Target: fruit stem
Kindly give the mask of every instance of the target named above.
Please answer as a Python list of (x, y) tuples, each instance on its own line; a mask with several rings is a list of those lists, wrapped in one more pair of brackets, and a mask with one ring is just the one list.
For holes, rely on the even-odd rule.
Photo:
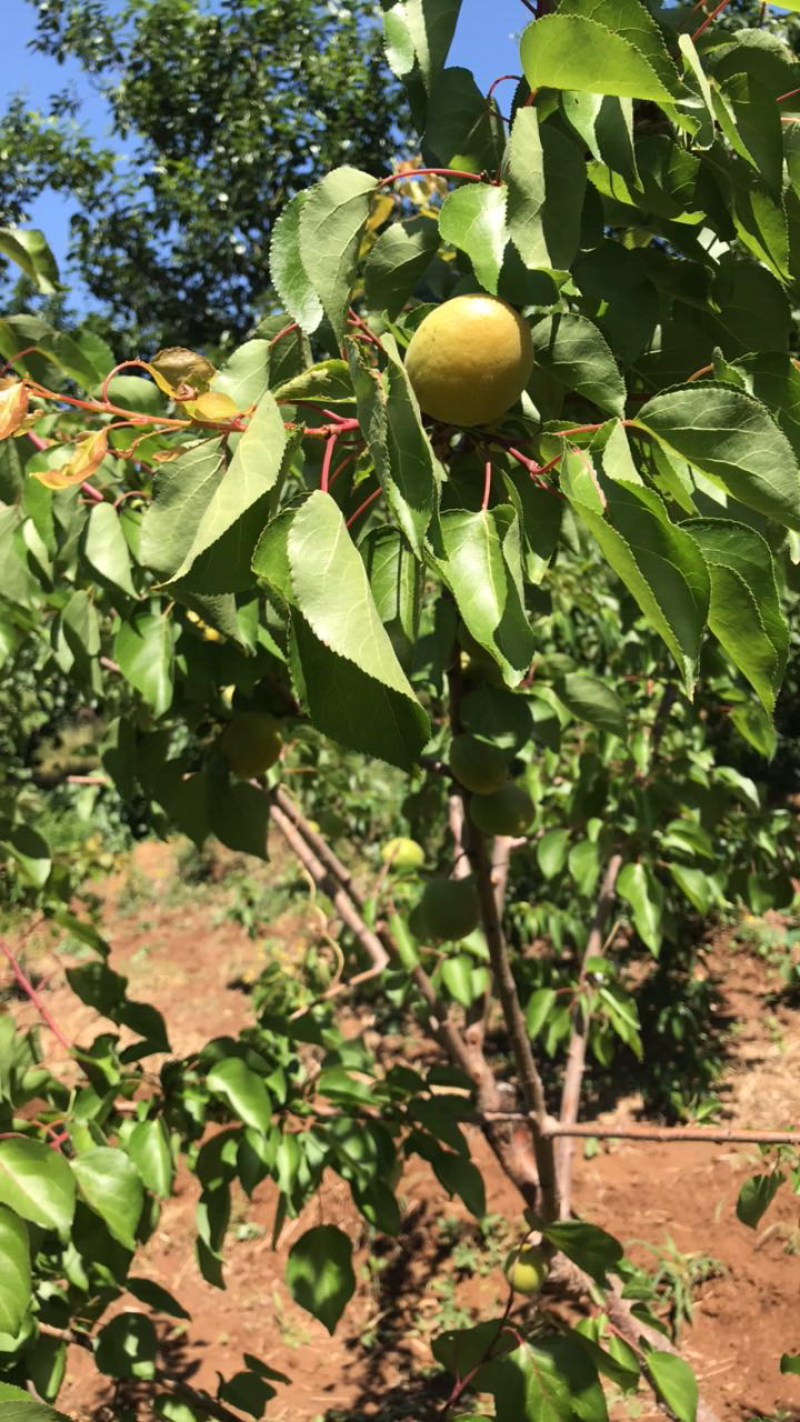
[(382, 351), (385, 350), (379, 338), (374, 334), (366, 323), (351, 306), (348, 315), (348, 324), (354, 325), (361, 330), (372, 344)]
[(488, 508), (491, 491), (492, 467), (491, 459), (487, 459), (485, 463), (484, 491), (481, 509), (484, 513)]

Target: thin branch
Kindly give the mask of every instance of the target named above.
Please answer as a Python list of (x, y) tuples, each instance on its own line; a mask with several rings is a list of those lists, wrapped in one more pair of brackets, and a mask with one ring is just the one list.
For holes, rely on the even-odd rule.
[(270, 812), (271, 817), (293, 851), (319, 888), (330, 898), (338, 915), (342, 921), (353, 933), (371, 960), (372, 968), (365, 974), (359, 974), (349, 983), (360, 982), (381, 972), (388, 962), (388, 954), (383, 945), (358, 912), (351, 897), (331, 875), (306, 843), (296, 827), (280, 807), (273, 802)]
[(720, 2), (710, 14), (705, 19), (692, 36), (692, 42), (695, 43), (705, 30), (725, 7), (729, 2), (729, 0), (720, 0)]
[[(784, 1132), (718, 1127), (707, 1127), (606, 1126), (598, 1123), (567, 1124), (550, 1120), (542, 1131), (546, 1138), (553, 1139), (567, 1137), (597, 1139), (615, 1139), (675, 1144), (686, 1143), (741, 1143), (775, 1145), (800, 1145), (800, 1132)], [(509, 1111), (482, 1112), (476, 1119), (507, 1120), (528, 1119), (528, 1113)]]
[[(621, 854), (614, 854), (609, 860), (602, 883), (580, 970), (578, 990), (573, 1010), (573, 1023), (562, 1090), (559, 1121), (566, 1127), (574, 1126), (578, 1116), (591, 1017), (588, 1009), (585, 992), (588, 964), (589, 960), (603, 955), (606, 926), (615, 897), (616, 882), (623, 862)], [(570, 1202), (571, 1168), (573, 1151), (571, 1138), (566, 1136), (557, 1152), (562, 1218), (569, 1218)]]
[[(541, 1194), (540, 1208), (547, 1220), (559, 1219), (559, 1195), (554, 1148), (542, 1133), (548, 1118), (543, 1082), (536, 1066), (511, 966), (492, 879), (492, 865), (485, 837), (471, 820), (465, 804), (464, 825), (464, 842), (474, 873), (495, 989), (499, 998), (510, 1039), (521, 1091), (529, 1115), (531, 1139)], [(448, 673), (451, 729), (455, 735), (461, 730), (460, 707), (462, 691), (461, 657), (457, 652)]]
[(12, 950), (4, 941), (0, 938), (0, 950), (8, 962), (16, 981), (36, 1008), (45, 1024), (53, 1033), (58, 1041), (68, 1052), (72, 1050), (72, 1045), (58, 1026), (45, 1004), (25, 974)]

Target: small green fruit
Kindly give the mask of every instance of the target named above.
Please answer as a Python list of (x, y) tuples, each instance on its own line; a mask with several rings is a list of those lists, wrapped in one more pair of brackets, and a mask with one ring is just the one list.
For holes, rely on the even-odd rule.
[(478, 293), (455, 297), (436, 308), (421, 323), (411, 339), (405, 358), (406, 371), (423, 412), (444, 423), (467, 427), (498, 421), (518, 399), (532, 374), (534, 355), (529, 324), (510, 306), (498, 298)]
[(527, 1246), (511, 1251), (506, 1260), (504, 1270), (507, 1281), (516, 1292), (528, 1296), (534, 1295), (540, 1291), (547, 1277), (549, 1270), (547, 1261), (541, 1249), (535, 1246)]
[(232, 770), (240, 777), (247, 778), (264, 773), (278, 760), (283, 744), (279, 721), (269, 713), (257, 711), (239, 711), (233, 717), (221, 739), (220, 747)]
[(476, 888), (471, 878), (455, 879), (434, 878), (428, 881), (423, 892), (415, 919), (423, 935), (428, 934), (437, 939), (451, 941), (466, 937), (477, 927), (480, 920), (480, 904)]
[(470, 801), (469, 813), (475, 825), (486, 834), (518, 836), (526, 833), (534, 819), (535, 809), (532, 801), (526, 790), (508, 781), (498, 790), (491, 794), (474, 796)]
[(463, 786), (474, 793), (488, 794), (499, 789), (505, 781), (509, 757), (501, 750), (490, 742), (467, 733), (455, 736), (450, 747), (449, 766), (454, 776)]
[(420, 868), (424, 863), (425, 856), (422, 846), (413, 839), (398, 837), (387, 842), (381, 849), (381, 858), (383, 862), (393, 868)]

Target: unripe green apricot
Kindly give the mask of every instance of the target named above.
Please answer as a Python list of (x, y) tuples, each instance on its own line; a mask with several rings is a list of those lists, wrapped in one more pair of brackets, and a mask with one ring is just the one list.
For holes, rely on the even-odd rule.
[(411, 340), (405, 358), (406, 371), (423, 412), (447, 424), (468, 427), (496, 421), (516, 403), (530, 378), (534, 360), (530, 326), (513, 308), (498, 298), (477, 293), (459, 296), (441, 304), (422, 321)]
[(474, 931), (480, 920), (480, 904), (476, 888), (471, 878), (455, 879), (434, 878), (427, 882), (415, 916), (415, 931), (421, 930), (422, 936), (428, 934), (434, 938), (449, 941), (464, 938)]
[(381, 849), (381, 858), (383, 862), (394, 868), (420, 868), (424, 863), (425, 855), (422, 846), (413, 839), (398, 837), (387, 842)]
[(507, 1281), (515, 1291), (527, 1296), (532, 1296), (540, 1291), (547, 1277), (549, 1271), (547, 1261), (542, 1250), (536, 1246), (526, 1246), (511, 1251), (506, 1260), (504, 1270)]
[(469, 813), (475, 825), (486, 834), (517, 836), (526, 833), (533, 821), (535, 810), (532, 800), (525, 790), (511, 782), (508, 782), (492, 794), (472, 796), (469, 806)]
[(506, 779), (509, 757), (490, 742), (467, 733), (463, 733), (454, 737), (450, 748), (449, 765), (454, 777), (467, 789), (478, 794), (488, 794), (499, 789)]
[(261, 774), (270, 768), (279, 758), (283, 743), (278, 720), (267, 712), (255, 711), (237, 711), (220, 740), (220, 749), (234, 772), (242, 778), (247, 778)]

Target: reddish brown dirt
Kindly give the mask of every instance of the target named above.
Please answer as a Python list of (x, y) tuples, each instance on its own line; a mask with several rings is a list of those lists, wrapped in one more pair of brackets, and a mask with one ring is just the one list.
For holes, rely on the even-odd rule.
[[(196, 1183), (187, 1175), (163, 1211), (160, 1226), (136, 1263), (136, 1270), (172, 1290), (192, 1315), (184, 1328), (164, 1320), (162, 1357), (175, 1373), (215, 1393), (218, 1372), (229, 1376), (243, 1366), (242, 1353), (253, 1353), (292, 1378), (267, 1408), (270, 1422), (321, 1422), (328, 1410), (342, 1409), (342, 1417), (421, 1422), (435, 1416), (445, 1394), (431, 1376), (430, 1336), (457, 1323), (454, 1308), (488, 1315), (505, 1295), (499, 1262), (519, 1220), (519, 1202), (475, 1129), (470, 1144), (486, 1178), (489, 1213), (500, 1216), (487, 1248), (458, 1202), (448, 1200), (425, 1166), (414, 1157), (400, 1185), (405, 1227), (398, 1243), (371, 1255), (363, 1226), (339, 1177), (326, 1176), (321, 1196), (299, 1221), (289, 1221), (274, 1252), (270, 1240), (276, 1195), (269, 1181), (259, 1188), (252, 1203), (236, 1200), (223, 1293), (205, 1284), (196, 1267), (193, 1250)], [(784, 1188), (756, 1234), (737, 1222), (734, 1209), (738, 1188), (755, 1167), (757, 1151), (744, 1147), (616, 1142), (588, 1161), (577, 1151), (574, 1206), (581, 1215), (617, 1233), (638, 1262), (653, 1263), (640, 1241), (660, 1245), (669, 1235), (679, 1250), (715, 1256), (726, 1271), (701, 1285), (694, 1295), (694, 1323), (682, 1330), (682, 1345), (720, 1422), (800, 1422), (800, 1378), (779, 1375), (780, 1353), (800, 1351), (800, 1259), (788, 1250), (800, 1241), (797, 1198)], [(216, 1034), (237, 1032), (250, 1018), (249, 998), (234, 983), (252, 978), (264, 963), (263, 949), (231, 921), (218, 921), (226, 886), (187, 891), (182, 903), (174, 903), (175, 865), (165, 846), (142, 845), (133, 856), (135, 881), (146, 893), (123, 913), (127, 878), (122, 872), (102, 886), (104, 930), (112, 943), (111, 966), (129, 975), (131, 997), (145, 997), (165, 1013), (175, 1053), (184, 1054)], [(724, 1005), (738, 1023), (723, 1091), (729, 1125), (781, 1128), (800, 1122), (800, 1011), (764, 1006), (765, 992), (776, 985), (759, 960), (720, 943), (710, 955), (709, 968), (723, 980)], [(303, 1229), (321, 1220), (344, 1227), (358, 1247), (358, 1292), (334, 1338), (290, 1300), (282, 1279), (288, 1248)], [(58, 1405), (76, 1422), (117, 1422), (132, 1396), (118, 1397), (76, 1347)], [(102, 1022), (71, 995), (51, 958), (40, 958), (47, 1004), (69, 1036), (86, 1040)], [(288, 955), (303, 932), (303, 904), (270, 927), (273, 946), (284, 942)], [(613, 1405), (614, 1422), (654, 1422), (663, 1416), (644, 1398)], [(636, 1117), (637, 1097), (620, 1102), (606, 1122), (622, 1126)], [(19, 1003), (19, 1017), (30, 1021), (30, 1006)], [(143, 1404), (139, 1422), (152, 1415)]]

